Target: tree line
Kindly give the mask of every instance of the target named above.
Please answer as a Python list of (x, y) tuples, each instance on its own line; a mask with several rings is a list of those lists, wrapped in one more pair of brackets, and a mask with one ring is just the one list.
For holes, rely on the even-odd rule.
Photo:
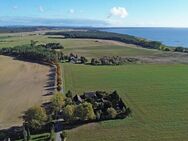
[(59, 93), (62, 89), (62, 76), (61, 67), (59, 63), (54, 64), (56, 65), (56, 76), (57, 78), (56, 79), (57, 83), (56, 81), (57, 85), (57, 91), (59, 91)]
[[(59, 46), (59, 44), (49, 43), (54, 45), (52, 46), (54, 47), (45, 47), (41, 45), (36, 45), (36, 42), (32, 41), (31, 40), (31, 44), (19, 46), (13, 47), (1, 48), (0, 51), (0, 55), (3, 55), (12, 56), (19, 59), (26, 59), (39, 62), (43, 62), (51, 64), (53, 64), (63, 59), (64, 55), (61, 51), (57, 51), (53, 48), (58, 48)], [(46, 44), (46, 46), (49, 46), (49, 44)], [(57, 47), (54, 46), (57, 45)]]
[(111, 57), (105, 56), (104, 57), (98, 58), (93, 58), (91, 59), (91, 63), (89, 64), (94, 65), (121, 65), (131, 63), (138, 63), (140, 60), (136, 58), (124, 57), (115, 56)]
[[(155, 49), (160, 49), (161, 46), (165, 47), (164, 46), (161, 42), (155, 41), (151, 41), (141, 38), (135, 37), (135, 36), (119, 34), (117, 33), (113, 33), (101, 31), (93, 30), (89, 30), (85, 31), (75, 31), (57, 32), (47, 32), (46, 35), (61, 35), (65, 37), (66, 38), (87, 38), (96, 39), (113, 40), (118, 41), (129, 44), (133, 44), (138, 45), (144, 48)], [(165, 48), (167, 48), (166, 46)]]

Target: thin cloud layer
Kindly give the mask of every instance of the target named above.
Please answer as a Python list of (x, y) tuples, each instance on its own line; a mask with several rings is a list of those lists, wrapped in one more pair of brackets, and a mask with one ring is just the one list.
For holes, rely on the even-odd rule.
[(107, 26), (108, 24), (107, 22), (102, 20), (86, 19), (66, 19), (48, 18), (41, 18), (23, 17), (0, 17), (0, 26), (13, 25), (29, 25), (34, 26), (38, 25), (45, 26), (93, 26), (100, 27)]

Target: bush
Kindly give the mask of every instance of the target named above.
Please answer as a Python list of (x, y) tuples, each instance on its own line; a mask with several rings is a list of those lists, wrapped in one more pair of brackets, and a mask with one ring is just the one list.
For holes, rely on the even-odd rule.
[(92, 58), (91, 61), (91, 65), (99, 65), (100, 63), (98, 59), (94, 58)]
[(111, 120), (112, 119), (116, 118), (117, 114), (117, 111), (113, 108), (108, 108), (107, 110), (108, 116)]
[(75, 106), (73, 105), (67, 105), (63, 110), (63, 112), (65, 120), (70, 122), (71, 121), (76, 118), (74, 116), (75, 110)]
[(73, 97), (72, 92), (70, 90), (66, 93), (66, 97), (71, 98)]
[(57, 80), (57, 85), (61, 85), (62, 84), (62, 80), (61, 77), (58, 77)]
[(62, 86), (59, 84), (58, 83), (57, 90), (58, 91), (60, 92), (62, 90)]
[(170, 50), (167, 46), (161, 45), (160, 48), (160, 50), (165, 51), (170, 51)]
[(49, 43), (45, 45), (40, 45), (40, 46), (50, 49), (64, 49), (64, 47), (59, 43)]
[(46, 120), (47, 122), (47, 117), (45, 109), (39, 106), (35, 106), (31, 108), (26, 111), (24, 115), (24, 120), (27, 125), (33, 129), (41, 129), (42, 126), (45, 125)]
[(123, 57), (125, 58), (117, 56), (109, 57), (105, 56), (98, 59), (96, 58), (92, 58), (91, 63), (91, 65), (119, 65), (129, 63), (136, 63), (140, 60), (139, 59), (135, 58), (129, 58)]
[(76, 107), (75, 114), (75, 116), (79, 118), (79, 119), (83, 121), (88, 120), (92, 120), (96, 119), (96, 117), (92, 107), (92, 104), (87, 102), (83, 102), (85, 103), (80, 104)]
[(3, 139), (7, 138), (7, 136), (5, 132), (1, 131), (0, 132), (0, 140), (5, 140)]
[(184, 52), (184, 48), (182, 47), (177, 47), (173, 50), (176, 52)]
[(86, 64), (88, 61), (85, 57), (81, 56), (80, 59), (82, 64)]
[(53, 112), (55, 112), (55, 113), (60, 111), (65, 105), (65, 99), (62, 93), (58, 93), (54, 95), (51, 100), (51, 104)]

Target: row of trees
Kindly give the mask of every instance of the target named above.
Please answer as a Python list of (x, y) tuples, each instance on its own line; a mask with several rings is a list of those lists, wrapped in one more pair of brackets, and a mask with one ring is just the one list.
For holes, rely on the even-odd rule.
[(37, 45), (38, 41), (31, 40), (30, 43), (31, 44), (26, 45), (18, 46), (10, 48), (1, 48), (0, 51), (0, 55), (4, 55), (11, 56), (21, 59), (28, 59), (34, 61), (43, 62), (53, 64), (55, 63), (55, 65), (58, 61), (66, 59), (66, 57), (61, 50), (56, 51), (58, 50), (55, 49), (63, 49), (64, 47), (59, 43), (53, 43), (41, 44)]
[(173, 50), (176, 52), (179, 52), (188, 53), (188, 48), (181, 47), (177, 47)]
[(120, 34), (107, 32), (93, 30), (89, 30), (87, 31), (74, 31), (58, 32), (49, 32), (45, 34), (50, 35), (62, 35), (66, 38), (85, 38), (98, 39), (113, 40), (123, 42), (125, 43), (138, 45), (144, 47), (142, 48), (159, 49), (162, 44), (161, 42), (154, 41), (150, 41), (140, 38), (138, 38), (134, 36)]
[(92, 58), (90, 62), (89, 62), (87, 58), (83, 56), (80, 57), (76, 54), (71, 53), (68, 55), (63, 55), (62, 60), (63, 61), (70, 62), (76, 64), (84, 64), (99, 65), (120, 65), (130, 63), (138, 63), (140, 60), (137, 58), (123, 57), (117, 56), (107, 57), (109, 56), (104, 56), (100, 58)]
[(46, 43), (48, 44), (43, 44), (39, 45), (39, 46), (49, 49), (64, 49), (64, 47), (59, 43)]
[(59, 60), (60, 56), (60, 54), (59, 54), (54, 50), (50, 50), (43, 47), (38, 46), (24, 45), (23, 46), (19, 46), (11, 48), (4, 48), (0, 49), (0, 54), (2, 55), (6, 55), (11, 56), (22, 59), (28, 59), (33, 61), (46, 62), (50, 63), (57, 62)]
[(61, 67), (59, 63), (54, 64), (56, 65), (56, 69), (57, 83), (56, 81), (57, 85), (57, 91), (61, 91), (62, 87), (62, 76)]
[(99, 58), (92, 58), (91, 61), (91, 65), (120, 65), (130, 63), (136, 63), (140, 60), (136, 58), (125, 58), (117, 56), (109, 57), (105, 56), (98, 59)]

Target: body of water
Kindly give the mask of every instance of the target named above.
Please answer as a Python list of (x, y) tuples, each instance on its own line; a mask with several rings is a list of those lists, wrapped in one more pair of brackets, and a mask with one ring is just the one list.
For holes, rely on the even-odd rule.
[(104, 31), (112, 32), (116, 33), (127, 34), (143, 38), (156, 41), (159, 41), (166, 45), (173, 46), (178, 46), (187, 47), (188, 49), (188, 28), (108, 28), (108, 29), (101, 30)]

